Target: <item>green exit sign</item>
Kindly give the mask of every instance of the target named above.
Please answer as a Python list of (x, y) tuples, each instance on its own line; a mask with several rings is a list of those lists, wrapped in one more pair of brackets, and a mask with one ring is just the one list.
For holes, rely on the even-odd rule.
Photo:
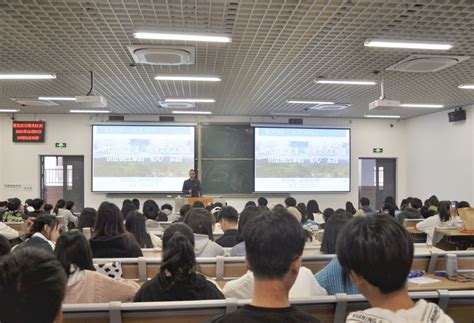
[(383, 153), (383, 148), (373, 148), (373, 153)]
[(67, 144), (65, 143), (55, 143), (55, 147), (58, 148), (66, 148)]

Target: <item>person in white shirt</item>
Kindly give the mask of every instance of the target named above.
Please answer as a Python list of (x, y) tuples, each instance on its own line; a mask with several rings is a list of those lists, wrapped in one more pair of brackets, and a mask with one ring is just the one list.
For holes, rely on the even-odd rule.
[(338, 259), (343, 269), (343, 273), (349, 274), (358, 289), (368, 300), (372, 308), (351, 313), (346, 317), (346, 322), (353, 323), (366, 322), (389, 323), (407, 323), (411, 322), (426, 323), (450, 323), (454, 321), (435, 304), (420, 300), (415, 304), (409, 296), (407, 288), (407, 278), (412, 264), (414, 253), (414, 247), (411, 237), (404, 227), (390, 216), (381, 214), (377, 214), (369, 217), (356, 217), (347, 224), (340, 233), (337, 245), (337, 253)]
[(64, 224), (65, 230), (68, 230), (68, 226), (70, 222), (74, 224), (74, 227), (77, 227), (78, 222), (78, 218), (72, 214), (72, 212), (66, 208), (66, 201), (62, 199), (61, 199), (59, 200), (58, 200), (54, 209), (53, 213), (55, 213), (57, 217), (60, 217), (64, 219)]
[(427, 243), (431, 243), (436, 244), (443, 238), (443, 235), (438, 235), (435, 242), (433, 240), (434, 234), (436, 227), (454, 227), (459, 217), (451, 214), (450, 203), (449, 201), (441, 201), (438, 209), (438, 213), (416, 224), (416, 229), (423, 232), (427, 233)]
[(13, 229), (4, 223), (2, 222), (0, 222), (0, 235), (5, 237), (6, 239), (11, 240), (15, 239), (19, 237), (19, 232)]

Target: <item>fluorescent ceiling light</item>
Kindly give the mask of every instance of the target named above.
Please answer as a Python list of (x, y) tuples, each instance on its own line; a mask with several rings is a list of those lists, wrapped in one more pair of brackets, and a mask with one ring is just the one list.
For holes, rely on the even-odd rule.
[(110, 111), (108, 110), (71, 110), (68, 112), (73, 113), (110, 113)]
[(55, 101), (76, 101), (76, 98), (74, 97), (38, 97), (38, 100)]
[(0, 113), (12, 113), (20, 111), (17, 109), (0, 109)]
[(55, 79), (57, 75), (53, 74), (0, 74), (0, 80), (30, 80), (49, 79)]
[(463, 89), (474, 89), (474, 84), (462, 84), (458, 86), (458, 88)]
[(439, 50), (447, 50), (451, 49), (454, 45), (447, 43), (425, 42), (414, 41), (394, 40), (373, 39), (365, 41), (364, 46), (369, 47), (395, 48), (408, 49), (416, 49)]
[(365, 118), (380, 118), (393, 119), (397, 119), (401, 117), (397, 115), (364, 115)]
[(155, 77), (155, 80), (179, 81), (202, 81), (217, 82), (221, 81), (221, 78), (217, 76), (202, 76), (182, 75), (159, 75)]
[(327, 101), (312, 99), (298, 99), (294, 98), (296, 99), (289, 99), (288, 98), (287, 103), (296, 104), (318, 104), (323, 105), (321, 104), (330, 105), (334, 104), (336, 103), (331, 101)]
[(443, 108), (444, 106), (440, 104), (419, 104), (405, 103), (407, 104), (403, 104), (399, 105), (402, 107), (417, 108)]
[(231, 42), (231, 38), (227, 36), (219, 35), (192, 34), (172, 33), (165, 33), (143, 32), (137, 32), (133, 34), (135, 38), (140, 39), (170, 40), (192, 41), (213, 42), (218, 42), (227, 43)]
[(207, 98), (166, 98), (164, 102), (183, 102), (202, 103), (214, 103), (215, 101), (215, 99)]
[(210, 115), (213, 113), (209, 111), (184, 111), (178, 110), (176, 111), (172, 111), (173, 114), (188, 114), (205, 115)]
[(370, 80), (343, 80), (345, 79), (337, 80), (329, 80), (319, 79), (314, 81), (318, 84), (335, 84), (354, 85), (376, 85), (377, 83), (376, 81)]

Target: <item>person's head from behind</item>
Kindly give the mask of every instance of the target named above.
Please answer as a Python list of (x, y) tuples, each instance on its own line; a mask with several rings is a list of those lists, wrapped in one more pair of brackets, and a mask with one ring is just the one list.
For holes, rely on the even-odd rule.
[(68, 210), (72, 212), (74, 212), (75, 208), (75, 203), (72, 201), (67, 201), (65, 207)]
[(193, 230), (187, 225), (183, 223), (173, 223), (166, 228), (162, 236), (163, 256), (159, 277), (162, 282), (173, 281), (185, 281), (195, 269), (196, 263), (194, 248), (195, 241), (194, 239)]
[(147, 219), (156, 220), (157, 217), (159, 212), (159, 208), (157, 203), (153, 200), (146, 200), (143, 205), (143, 213)]
[(161, 206), (161, 212), (165, 213), (168, 216), (172, 214), (173, 208), (171, 204), (166, 203)]
[(302, 202), (301, 202), (297, 204), (296, 208), (301, 214), (302, 215), (306, 213), (306, 204)]
[(192, 206), (192, 208), (205, 208), (204, 202), (203, 204), (201, 201), (195, 201)]
[(37, 198), (32, 201), (31, 205), (34, 209), (36, 211), (41, 211), (42, 208), (44, 204), (44, 200), (40, 199), (41, 198)]
[(95, 269), (93, 265), (92, 254), (88, 240), (79, 231), (73, 230), (61, 235), (57, 242), (54, 252), (68, 277), (76, 271), (88, 270), (95, 271)]
[(370, 200), (368, 198), (364, 197), (362, 197), (359, 202), (361, 208), (370, 206)]
[(54, 208), (55, 207), (51, 204), (46, 203), (47, 204), (44, 204), (43, 210), (46, 212), (44, 213), (51, 214), (51, 212)]
[(187, 204), (185, 204), (180, 208), (179, 212), (181, 220), (184, 219), (184, 218), (191, 209), (192, 208), (191, 205)]
[(214, 219), (210, 212), (203, 208), (192, 208), (185, 217), (183, 222), (189, 226), (190, 226), (194, 233), (197, 234), (207, 235), (212, 242), (213, 238), (213, 233)]
[(62, 322), (61, 304), (64, 297), (67, 279), (64, 271), (61, 265), (54, 255), (45, 251), (34, 248), (25, 248), (0, 258), (0, 302), (2, 309), (0, 312), (0, 322), (5, 323), (30, 322), (47, 323)]
[(119, 208), (115, 204), (105, 201), (100, 205), (97, 213), (97, 217), (96, 222), (93, 233), (93, 237), (102, 237), (100, 236), (112, 237), (124, 234), (125, 231), (122, 214)]
[(264, 197), (259, 197), (257, 201), (258, 206), (267, 206), (268, 202), (268, 200)]
[(250, 206), (257, 206), (255, 202), (250, 200), (249, 202), (248, 200), (244, 206), (244, 208), (246, 208)]
[(376, 214), (370, 217), (356, 217), (344, 226), (337, 241), (337, 255), (346, 278), (350, 276), (357, 287), (370, 301), (381, 294), (388, 294), (405, 289), (408, 274), (412, 264), (414, 252), (414, 246), (410, 236), (403, 226), (391, 217), (383, 214)]
[(345, 207), (346, 211), (354, 215), (357, 211), (354, 206), (352, 202), (348, 201), (347, 201), (345, 205)]
[(384, 204), (392, 204), (393, 206), (397, 205), (395, 203), (395, 200), (393, 196), (387, 196), (384, 200)]
[(422, 201), (418, 198), (412, 198), (409, 203), (410, 207), (417, 210), (421, 209), (421, 208), (423, 205)]
[(381, 209), (382, 213), (387, 214), (393, 217), (395, 217), (395, 212), (396, 210), (394, 205), (390, 203), (384, 203)]
[(436, 195), (433, 195), (428, 199), (431, 207), (432, 206), (439, 207), (440, 206), (440, 202)]
[(225, 232), (232, 229), (237, 229), (238, 221), (239, 216), (237, 211), (234, 207), (230, 206), (223, 206), (217, 214), (217, 219), (223, 231)]
[(52, 215), (41, 215), (33, 219), (32, 218), (33, 223), (30, 229), (30, 234), (29, 232), (28, 237), (32, 236), (36, 233), (40, 233), (46, 238), (51, 241), (55, 241), (59, 238), (60, 232), (60, 225), (58, 220), (56, 216)]
[(238, 242), (240, 242), (244, 241), (244, 237), (243, 233), (246, 226), (249, 221), (259, 215), (267, 213), (267, 212), (262, 210), (258, 207), (254, 206), (252, 206), (245, 208), (240, 214), (238, 224), (238, 234), (237, 238)]
[(451, 207), (451, 202), (449, 201), (442, 201), (440, 202), (439, 203), (438, 212), (441, 222), (445, 222), (449, 220), (450, 220), (451, 216), (451, 211), (450, 213)]
[(2, 235), (0, 235), (0, 257), (1, 257), (9, 253), (10, 253), (11, 249), (11, 245), (8, 239)]
[(306, 213), (308, 218), (312, 220), (314, 220), (314, 214), (322, 213), (316, 200), (309, 200), (306, 206)]
[(285, 207), (296, 207), (297, 203), (296, 199), (292, 197), (287, 197), (286, 199), (285, 197), (284, 204), (285, 202)]
[(335, 212), (334, 209), (330, 208), (326, 208), (323, 212), (323, 218), (326, 223), (329, 219), (334, 213)]
[(20, 211), (22, 208), (21, 200), (17, 198), (11, 198), (10, 200), (9, 198), (7, 205), (7, 209), (12, 212), (16, 211)]
[(302, 215), (299, 210), (295, 207), (290, 206), (285, 210), (291, 214), (300, 222), (302, 221)]
[(306, 237), (304, 230), (299, 222), (287, 210), (278, 209), (255, 217), (246, 226), (244, 230), (244, 236), (246, 251), (246, 261), (247, 265), (254, 275), (256, 280), (275, 281), (280, 281), (288, 291), (294, 283), (298, 274), (301, 264), (301, 256), (303, 252)]
[(66, 206), (66, 201), (63, 199), (59, 199), (56, 203), (55, 208), (54, 206), (54, 211), (52, 211), (56, 214), (58, 214), (59, 209), (64, 209)]
[(134, 198), (133, 200), (132, 198), (132, 202), (134, 205), (136, 210), (139, 210), (140, 208), (140, 203), (139, 199)]
[(83, 209), (79, 218), (78, 223), (78, 229), (81, 230), (84, 228), (94, 228), (97, 216), (97, 212), (94, 208), (90, 208), (88, 207)]
[(121, 212), (124, 219), (126, 219), (127, 215), (131, 212), (137, 210), (136, 206), (135, 205), (131, 200), (127, 199), (123, 201)]
[(126, 230), (134, 236), (138, 243), (141, 248), (151, 247), (152, 243), (151, 244), (151, 239), (149, 235), (146, 230), (146, 224), (145, 226), (146, 217), (141, 213), (137, 211), (133, 211), (128, 214), (125, 225)]
[(328, 220), (325, 225), (323, 238), (321, 246), (321, 253), (328, 254), (336, 254), (336, 244), (338, 235), (344, 225), (353, 217), (351, 213), (348, 212), (343, 209), (337, 209), (334, 213)]
[(470, 208), (470, 204), (466, 201), (461, 201), (457, 203), (456, 208), (460, 209), (461, 208)]

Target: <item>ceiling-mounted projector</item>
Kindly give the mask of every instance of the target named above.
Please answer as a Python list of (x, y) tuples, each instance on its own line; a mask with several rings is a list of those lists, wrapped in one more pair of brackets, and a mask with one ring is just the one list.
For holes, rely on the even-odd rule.
[(107, 107), (107, 103), (106, 99), (102, 96), (77, 96), (75, 97), (76, 101), (75, 101), (77, 105), (78, 103), (81, 107), (88, 108), (103, 108)]
[(369, 110), (385, 111), (389, 111), (400, 108), (400, 101), (392, 100), (380, 99), (369, 103)]

